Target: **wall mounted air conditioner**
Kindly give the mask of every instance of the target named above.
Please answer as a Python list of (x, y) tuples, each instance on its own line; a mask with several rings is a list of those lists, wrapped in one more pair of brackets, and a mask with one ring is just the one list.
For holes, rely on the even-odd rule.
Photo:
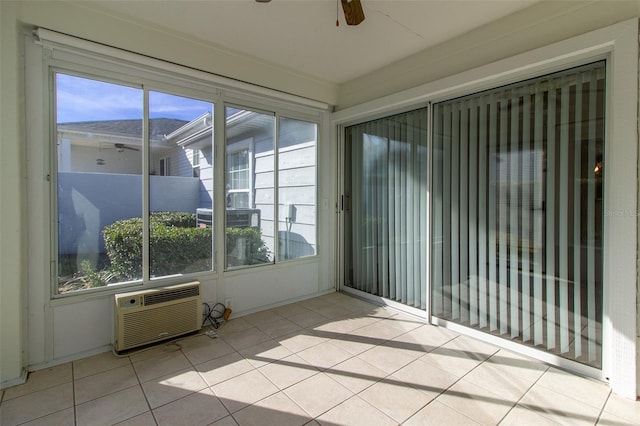
[(192, 282), (178, 285), (135, 292), (115, 294), (116, 325), (116, 334), (115, 351), (121, 351), (171, 338), (201, 329), (202, 313), (202, 302), (199, 282)]

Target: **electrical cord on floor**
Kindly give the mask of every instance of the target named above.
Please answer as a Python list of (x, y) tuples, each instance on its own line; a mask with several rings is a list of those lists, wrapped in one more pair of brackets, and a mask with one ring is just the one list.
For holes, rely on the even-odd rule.
[(203, 315), (204, 317), (202, 323), (202, 327), (208, 322), (214, 329), (218, 329), (221, 325), (221, 320), (224, 316), (226, 309), (225, 305), (221, 303), (215, 303), (212, 308), (208, 303), (203, 303), (205, 309)]

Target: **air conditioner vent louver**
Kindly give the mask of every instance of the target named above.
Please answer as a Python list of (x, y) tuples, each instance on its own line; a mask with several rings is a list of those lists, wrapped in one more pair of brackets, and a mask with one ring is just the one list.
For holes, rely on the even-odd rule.
[(116, 337), (115, 350), (120, 351), (172, 338), (201, 329), (202, 313), (202, 302), (200, 294), (200, 286), (197, 282), (168, 287), (115, 295), (116, 323)]
[(165, 290), (144, 295), (144, 305), (148, 306), (189, 297), (199, 296), (199, 286), (191, 286), (189, 287), (181, 288), (170, 290)]

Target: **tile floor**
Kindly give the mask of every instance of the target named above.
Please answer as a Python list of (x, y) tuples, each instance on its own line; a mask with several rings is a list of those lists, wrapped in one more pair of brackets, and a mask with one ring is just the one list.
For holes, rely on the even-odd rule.
[(26, 384), (0, 391), (0, 425), (5, 426), (22, 424), (35, 425), (301, 425), (430, 425), (544, 425), (569, 424), (640, 425), (640, 404), (611, 394), (607, 385), (566, 373), (560, 370), (438, 327), (427, 325), (412, 317), (344, 295), (336, 293), (230, 320), (217, 331), (217, 339), (201, 334), (119, 358), (107, 353), (32, 373)]

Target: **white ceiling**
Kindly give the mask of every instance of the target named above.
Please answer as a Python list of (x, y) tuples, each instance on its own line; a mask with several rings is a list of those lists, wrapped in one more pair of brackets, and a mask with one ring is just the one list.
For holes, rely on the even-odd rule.
[(359, 26), (346, 26), (341, 6), (339, 10), (340, 27), (336, 27), (337, 0), (273, 0), (268, 3), (259, 3), (253, 0), (219, 0), (127, 1), (97, 0), (93, 4), (98, 8), (121, 17), (161, 28), (209, 43), (218, 47), (246, 55), (333, 83), (342, 83), (363, 75), (415, 53), (532, 5), (539, 0), (361, 0), (366, 18)]

